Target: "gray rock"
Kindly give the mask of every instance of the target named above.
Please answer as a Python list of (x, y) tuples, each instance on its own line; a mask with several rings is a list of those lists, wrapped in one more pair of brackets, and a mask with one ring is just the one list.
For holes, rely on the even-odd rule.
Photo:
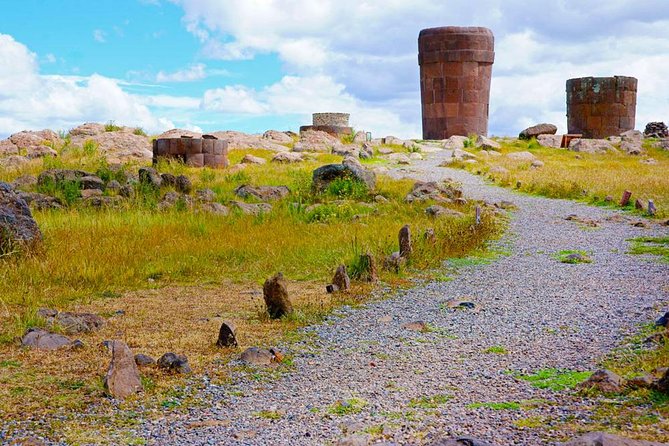
[(51, 210), (62, 209), (64, 206), (61, 200), (55, 197), (43, 194), (32, 192), (20, 192), (20, 197), (24, 199), (28, 205), (34, 209), (39, 210)]
[(541, 135), (555, 135), (557, 132), (557, 126), (550, 124), (546, 123), (542, 123), (529, 127), (519, 133), (519, 139), (528, 139), (535, 138)]
[(191, 369), (186, 356), (184, 355), (178, 355), (172, 352), (168, 352), (163, 355), (157, 362), (159, 368), (165, 371), (173, 373), (182, 374), (186, 374), (191, 373)]
[(51, 320), (47, 318), (47, 323), (55, 323), (61, 326), (66, 333), (71, 334), (92, 332), (100, 329), (104, 326), (105, 322), (103, 318), (97, 315), (89, 313), (82, 313), (60, 312)]
[(139, 182), (144, 185), (155, 189), (159, 189), (162, 185), (162, 179), (160, 175), (154, 168), (145, 167), (139, 169)]
[(639, 440), (635, 440), (611, 434), (600, 432), (592, 432), (572, 440), (563, 444), (563, 446), (668, 446), (667, 443), (654, 442)]
[(266, 164), (267, 161), (263, 158), (254, 156), (255, 155), (248, 154), (244, 156), (244, 157), (241, 161), (241, 163), (248, 164), (255, 164), (259, 165)]
[(104, 386), (107, 393), (114, 398), (122, 400), (131, 395), (143, 390), (138, 369), (133, 355), (129, 347), (124, 342), (117, 340), (111, 341), (112, 359), (104, 380)]
[(501, 148), (501, 145), (497, 142), (493, 140), (482, 135), (478, 135), (476, 142), (476, 147), (479, 148), (486, 150), (497, 150)]
[(338, 288), (336, 290), (346, 292), (350, 290), (350, 279), (348, 275), (346, 270), (346, 266), (342, 264), (337, 268), (331, 283)]
[(620, 392), (625, 384), (625, 381), (618, 375), (611, 371), (605, 369), (596, 371), (588, 380), (580, 384), (580, 388), (595, 389), (605, 393), (616, 393)]
[(134, 357), (135, 362), (137, 366), (141, 367), (152, 366), (156, 364), (156, 360), (150, 356), (143, 354), (136, 354)]
[(26, 332), (21, 341), (22, 346), (34, 348), (41, 350), (45, 350), (49, 351), (54, 350), (71, 345), (72, 341), (71, 339), (63, 335), (52, 333), (42, 329), (36, 328), (31, 328)]
[(236, 201), (229, 203), (235, 208), (240, 210), (244, 214), (249, 215), (253, 215), (257, 216), (263, 214), (269, 213), (272, 209), (272, 205), (267, 203), (245, 203)]
[(236, 336), (236, 327), (232, 322), (228, 321), (224, 321), (220, 327), (218, 336), (216, 344), (219, 347), (236, 347), (238, 344)]
[(184, 175), (178, 175), (175, 180), (175, 189), (179, 192), (185, 194), (190, 194), (192, 190), (192, 183), (190, 179)]
[(535, 160), (536, 160), (536, 156), (530, 152), (528, 151), (523, 151), (519, 152), (513, 152), (506, 154), (507, 158), (518, 161), (522, 161), (531, 162)]
[(286, 163), (295, 163), (304, 161), (304, 157), (301, 153), (293, 152), (279, 152), (272, 158), (271, 162)]
[(201, 189), (196, 191), (196, 199), (201, 202), (207, 203), (214, 202), (216, 199), (216, 194), (213, 190), (209, 189)]
[(578, 152), (589, 153), (605, 153), (611, 151), (616, 151), (615, 147), (608, 141), (604, 139), (575, 139), (570, 142), (569, 146), (569, 150)]
[(259, 186), (241, 185), (234, 190), (234, 193), (238, 196), (244, 198), (254, 197), (262, 201), (275, 201), (283, 198), (290, 194), (290, 189), (285, 186)]
[(240, 360), (245, 363), (251, 365), (264, 365), (262, 366), (270, 365), (272, 362), (274, 357), (270, 351), (265, 349), (261, 349), (256, 347), (250, 347), (241, 353)]
[(268, 313), (272, 319), (278, 319), (293, 312), (293, 308), (288, 295), (287, 284), (282, 273), (280, 272), (271, 278), (266, 280), (263, 287), (263, 295), (267, 310)]
[(170, 173), (162, 173), (160, 175), (162, 182), (161, 181), (161, 186), (171, 187), (175, 187), (176, 185), (176, 176)]
[(312, 185), (314, 189), (319, 192), (325, 190), (331, 182), (337, 179), (350, 179), (364, 184), (368, 189), (373, 190), (376, 184), (376, 175), (372, 172), (365, 169), (358, 163), (353, 163), (349, 157), (341, 164), (330, 164), (319, 167), (313, 173), (313, 180)]
[(540, 145), (544, 147), (557, 148), (561, 148), (562, 140), (562, 135), (544, 135), (546, 134), (537, 136), (537, 141)]
[(425, 213), (430, 216), (435, 218), (451, 216), (449, 217), (455, 217), (459, 218), (465, 215), (461, 212), (454, 210), (438, 205), (432, 205), (425, 209)]
[(37, 248), (42, 239), (42, 235), (37, 225), (25, 200), (6, 183), (0, 182), (0, 255), (7, 254), (20, 250), (31, 250)]

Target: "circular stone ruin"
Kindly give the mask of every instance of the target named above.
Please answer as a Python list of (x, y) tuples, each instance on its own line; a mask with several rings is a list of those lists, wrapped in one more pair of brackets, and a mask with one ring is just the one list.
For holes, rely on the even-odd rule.
[(489, 107), (490, 86), (494, 56), (494, 36), (490, 29), (479, 27), (441, 27), (422, 30), (418, 37), (422, 112), (423, 139), (440, 140), (456, 135), (467, 136), (471, 134), (487, 135)]
[(156, 139), (153, 143), (153, 164), (157, 163), (159, 159), (174, 159), (179, 160), (190, 166), (195, 167), (226, 168), (229, 164), (227, 155), (228, 153), (227, 141), (218, 140), (214, 135), (203, 135), (202, 139), (185, 136), (174, 138), (164, 138)]
[(349, 125), (349, 121), (350, 115), (347, 113), (334, 113), (330, 112), (326, 113), (314, 113), (312, 116), (312, 126), (304, 126), (300, 127), (300, 133), (308, 130), (319, 131), (323, 131), (334, 136), (338, 137), (345, 134), (352, 134), (353, 130)]
[(569, 134), (581, 134), (586, 138), (605, 138), (611, 136), (617, 136), (624, 132), (634, 129), (635, 123), (637, 88), (638, 81), (635, 77), (615, 76), (613, 77), (589, 77), (569, 79), (566, 83), (568, 130)]

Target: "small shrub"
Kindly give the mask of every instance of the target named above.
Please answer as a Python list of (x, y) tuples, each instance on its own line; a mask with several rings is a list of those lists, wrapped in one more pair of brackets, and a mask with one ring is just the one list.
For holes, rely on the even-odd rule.
[(448, 402), (452, 398), (447, 395), (434, 395), (430, 396), (415, 398), (410, 401), (408, 406), (412, 408), (430, 409), (434, 409)]
[(90, 156), (94, 155), (97, 151), (99, 147), (99, 144), (93, 140), (89, 139), (83, 143), (82, 149), (85, 156)]
[(366, 184), (351, 178), (337, 178), (329, 184), (326, 190), (326, 194), (338, 198), (348, 198), (357, 200), (366, 198), (368, 195), (368, 190)]
[(508, 354), (508, 352), (506, 348), (502, 346), (496, 345), (497, 346), (492, 346), (484, 350), (484, 353), (488, 353), (504, 355)]
[(122, 127), (116, 125), (114, 121), (112, 119), (105, 124), (104, 128), (106, 132), (113, 132), (122, 130)]
[(357, 398), (351, 398), (344, 401), (338, 401), (328, 408), (328, 413), (335, 415), (342, 416), (346, 415), (359, 413), (366, 407), (368, 403), (364, 400)]
[(146, 132), (140, 127), (136, 128), (135, 128), (133, 132), (134, 135), (143, 136), (147, 136)]

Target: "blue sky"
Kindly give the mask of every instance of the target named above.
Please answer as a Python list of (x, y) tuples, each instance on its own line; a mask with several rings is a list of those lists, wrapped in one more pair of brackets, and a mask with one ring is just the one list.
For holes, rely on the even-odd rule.
[(651, 120), (669, 120), (669, 3), (665, 0), (562, 0), (553, 2), (517, 0), (312, 0), (54, 0), (5, 1), (0, 19), (0, 60), (11, 62), (0, 64), (0, 136), (26, 129), (50, 128), (65, 130), (86, 121), (109, 121), (142, 127), (153, 133), (175, 127), (195, 129), (258, 132), (271, 128), (295, 130), (310, 121), (312, 111), (350, 111), (353, 126), (381, 135), (420, 136), (420, 108), (416, 40), (421, 28), (446, 25), (487, 26), (496, 34), (496, 55), (491, 96), (490, 133), (498, 135), (515, 134), (525, 126), (542, 121), (552, 122), (565, 129), (564, 81), (573, 76), (633, 75), (639, 78), (638, 129)]

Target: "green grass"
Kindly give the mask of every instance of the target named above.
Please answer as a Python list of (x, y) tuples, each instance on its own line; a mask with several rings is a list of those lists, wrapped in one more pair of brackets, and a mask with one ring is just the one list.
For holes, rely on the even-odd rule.
[(110, 120), (105, 124), (104, 128), (106, 132), (113, 132), (122, 130), (122, 127), (116, 125), (115, 122), (116, 121)]
[(555, 391), (559, 391), (567, 389), (571, 389), (589, 378), (592, 372), (581, 372), (569, 370), (563, 370), (550, 368), (540, 370), (530, 375), (524, 375), (520, 374), (514, 375), (519, 379), (529, 382), (533, 386), (542, 389), (549, 389)]
[(484, 408), (488, 408), (494, 410), (521, 410), (521, 403), (517, 402), (489, 402), (485, 403), (479, 402), (477, 403), (473, 403), (468, 405), (467, 407), (473, 409)]
[(254, 415), (255, 417), (271, 420), (277, 420), (281, 419), (283, 416), (282, 412), (267, 410), (260, 410), (262, 411), (255, 412)]
[(338, 401), (333, 404), (328, 408), (327, 412), (332, 415), (341, 416), (360, 413), (368, 404), (365, 400), (357, 398), (350, 398), (343, 401)]
[(645, 254), (659, 256), (665, 262), (669, 262), (669, 237), (644, 237), (631, 240), (633, 243), (629, 253), (638, 255)]
[(581, 250), (564, 250), (556, 253), (554, 257), (562, 263), (571, 264), (592, 263), (591, 259), (588, 252)]
[(436, 394), (438, 395), (426, 396), (412, 399), (407, 406), (411, 408), (429, 409), (433, 409), (437, 408), (442, 405), (446, 404), (451, 398), (451, 396), (443, 394)]
[(508, 350), (504, 347), (499, 345), (495, 345), (488, 348), (484, 350), (484, 353), (486, 353), (504, 355), (508, 354)]

